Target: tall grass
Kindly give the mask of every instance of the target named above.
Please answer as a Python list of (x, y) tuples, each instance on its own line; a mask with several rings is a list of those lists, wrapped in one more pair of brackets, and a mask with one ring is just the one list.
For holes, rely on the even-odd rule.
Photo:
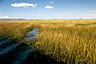
[(14, 38), (18, 38), (22, 36), (23, 34), (23, 37), (25, 32), (25, 35), (28, 30), (26, 29), (28, 29), (32, 30), (31, 29), (35, 28), (39, 29), (40, 33), (39, 37), (38, 39), (34, 39), (33, 43), (36, 43), (33, 45), (37, 47), (35, 48), (41, 53), (45, 55), (49, 55), (52, 58), (56, 59), (57, 61), (61, 61), (66, 63), (69, 64), (79, 64), (77, 63), (82, 64), (86, 64), (84, 63), (91, 64), (96, 64), (96, 20), (45, 20), (47, 21), (42, 20), (38, 20), (34, 21), (34, 20), (32, 21), (8, 21), (10, 22), (6, 21), (2, 22), (1, 20), (0, 25), (0, 36), (4, 35), (5, 37), (5, 35), (10, 36), (10, 35), (16, 37)]
[[(8, 37), (8, 39), (14, 39), (14, 40), (19, 41), (21, 40), (22, 37), (24, 37), (27, 33), (26, 32), (32, 30), (33, 28), (31, 27), (32, 26), (26, 23), (19, 23), (19, 22), (18, 23), (15, 23), (14, 21), (13, 22), (12, 21), (2, 21), (0, 22), (0, 37)], [(14, 22), (14, 23), (13, 22)]]
[[(53, 58), (66, 63), (71, 64), (75, 63), (76, 64), (80, 63), (83, 64), (87, 63), (90, 64), (95, 64), (96, 62), (96, 26), (94, 25), (90, 25), (89, 27), (89, 25), (85, 27), (81, 25), (82, 26), (78, 25), (80, 26), (74, 26), (79, 22), (75, 23), (75, 22), (70, 20), (70, 22), (73, 22), (73, 24), (69, 23), (69, 24), (67, 23), (66, 25), (66, 22), (62, 22), (64, 21), (57, 23), (59, 22), (54, 22), (50, 24), (49, 23), (51, 22), (45, 22), (49, 24), (41, 24), (40, 32), (40, 36), (36, 44), (38, 50), (40, 50), (42, 54), (49, 55)], [(91, 22), (87, 20), (86, 22), (90, 23)]]

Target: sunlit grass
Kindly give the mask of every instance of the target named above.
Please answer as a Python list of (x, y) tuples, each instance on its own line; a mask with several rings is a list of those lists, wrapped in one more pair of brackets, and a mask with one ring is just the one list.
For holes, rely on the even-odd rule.
[[(18, 40), (20, 41), (22, 37), (24, 37), (27, 33), (25, 32), (32, 30), (32, 28), (31, 25), (24, 23), (18, 23), (20, 22), (16, 23), (14, 21), (14, 23), (11, 21), (1, 21), (0, 24), (0, 37), (9, 37), (9, 39), (13, 39)], [(29, 28), (30, 26), (31, 28)]]
[(34, 39), (34, 41), (31, 41), (35, 44), (34, 45), (38, 51), (41, 51), (39, 52), (45, 55), (49, 55), (52, 58), (57, 59), (57, 61), (60, 61), (71, 64), (73, 63), (78, 64), (78, 63), (85, 64), (85, 63), (90, 64), (95, 64), (96, 62), (96, 20), (45, 20), (47, 21), (42, 20), (38, 20), (34, 21), (34, 20), (32, 21), (3, 21), (5, 22), (1, 21), (0, 22), (0, 36), (3, 37), (8, 36), (12, 36), (12, 38), (17, 38), (19, 39), (25, 35), (27, 34), (25, 33), (33, 29), (34, 28), (35, 28), (39, 29), (40, 33), (39, 37), (38, 39)]

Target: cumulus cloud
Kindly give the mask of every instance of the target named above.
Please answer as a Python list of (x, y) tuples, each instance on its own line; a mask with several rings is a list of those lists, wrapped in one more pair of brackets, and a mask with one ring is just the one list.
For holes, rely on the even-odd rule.
[(49, 9), (53, 9), (55, 7), (49, 6), (45, 6), (45, 8)]
[(50, 2), (53, 3), (55, 2)]
[(13, 3), (15, 4), (11, 4), (11, 6), (16, 7), (23, 7), (28, 8), (29, 6), (32, 7), (36, 7), (37, 5), (38, 4), (34, 4), (24, 3)]

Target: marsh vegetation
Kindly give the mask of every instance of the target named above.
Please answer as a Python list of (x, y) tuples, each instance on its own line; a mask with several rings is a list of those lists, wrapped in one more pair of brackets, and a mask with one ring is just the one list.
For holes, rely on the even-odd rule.
[(21, 42), (22, 38), (26, 35), (28, 34), (26, 33), (30, 31), (34, 29), (32, 28), (39, 29), (40, 33), (38, 38), (33, 40), (30, 44), (30, 42), (27, 42), (28, 46), (34, 46), (34, 50), (40, 51), (39, 52), (40, 54), (49, 56), (49, 57), (68, 64), (77, 64), (79, 63), (84, 64), (88, 63), (86, 64), (95, 64), (96, 62), (96, 20), (95, 19), (91, 20), (32, 20), (26, 21), (28, 20), (20, 21), (0, 21), (0, 37), (10, 37), (7, 39), (13, 39), (19, 42)]

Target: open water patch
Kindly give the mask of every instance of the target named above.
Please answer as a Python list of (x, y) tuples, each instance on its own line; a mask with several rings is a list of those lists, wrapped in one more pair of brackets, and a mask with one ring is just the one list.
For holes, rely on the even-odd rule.
[(5, 39), (7, 38), (0, 38), (0, 62), (3, 63), (1, 62), (5, 63), (5, 62), (9, 64), (21, 64), (28, 55), (33, 52), (33, 51), (32, 47), (31, 47), (26, 44), (24, 44), (28, 41), (33, 41), (35, 37), (36, 39), (38, 34), (39, 34), (39, 30), (37, 29), (33, 29), (32, 31), (26, 33), (28, 34), (23, 38), (26, 39), (25, 42), (17, 43), (13, 43), (16, 41)]
[(33, 40), (35, 40), (33, 39), (38, 37), (38, 34), (40, 34), (38, 29), (33, 29), (33, 31), (27, 32), (29, 34), (26, 36), (26, 40), (30, 41)]

